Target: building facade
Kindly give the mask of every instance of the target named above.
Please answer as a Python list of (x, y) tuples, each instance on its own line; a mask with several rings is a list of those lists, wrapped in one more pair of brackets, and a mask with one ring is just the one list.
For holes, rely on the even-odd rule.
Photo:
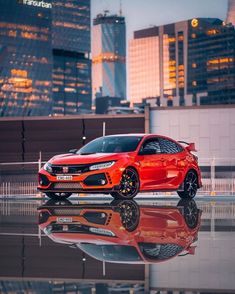
[(129, 47), (129, 68), (130, 90), (129, 95), (132, 103), (139, 103), (144, 99), (154, 105), (169, 106), (211, 104), (224, 104), (235, 103), (235, 31), (233, 26), (228, 26), (219, 19), (203, 18), (198, 18), (176, 23), (142, 30), (134, 32), (134, 39), (130, 40)]
[(93, 22), (92, 39), (93, 39), (92, 46), (92, 88), (93, 98), (101, 96), (102, 97), (108, 96), (111, 97), (116, 97), (124, 99), (126, 98), (126, 37), (125, 18), (121, 16), (113, 15), (110, 16), (106, 14), (101, 14), (96, 17)]
[(78, 114), (91, 108), (91, 62), (89, 58), (90, 46), (90, 1), (84, 0), (75, 1), (55, 0), (40, 1), (20, 0), (12, 0), (6, 1), (0, 0), (0, 116), (22, 116)]
[(52, 19), (52, 36), (53, 58), (53, 113), (62, 114), (62, 115), (83, 113), (91, 108), (91, 60), (89, 59), (90, 45), (90, 0), (69, 0), (57, 1), (53, 0)]
[(227, 24), (231, 24), (235, 26), (235, 0), (228, 0), (228, 6), (227, 17), (226, 22)]

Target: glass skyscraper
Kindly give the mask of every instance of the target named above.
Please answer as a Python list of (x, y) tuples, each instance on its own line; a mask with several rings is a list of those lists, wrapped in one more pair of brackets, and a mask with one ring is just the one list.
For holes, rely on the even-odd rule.
[(84, 0), (48, 0), (44, 1), (18, 0), (0, 0), (0, 112), (0, 116), (64, 115), (81, 113), (91, 108), (91, 63), (89, 58), (90, 46), (90, 0)]
[(114, 15), (107, 15), (106, 13), (97, 15), (93, 22), (92, 43), (92, 86), (93, 98), (100, 96), (118, 97), (119, 98), (126, 99), (126, 38), (125, 17)]
[(90, 45), (90, 0), (59, 0), (57, 1), (53, 0), (52, 7), (52, 36), (53, 58), (53, 113), (62, 114), (74, 114), (81, 113), (91, 108), (91, 60), (89, 59)]
[(235, 103), (235, 30), (233, 26), (227, 25), (219, 19), (209, 18), (198, 18), (157, 27), (150, 28), (134, 32), (134, 39), (130, 40), (129, 47), (129, 70), (130, 98), (133, 103), (140, 102), (144, 99), (160, 106), (175, 106), (207, 104), (224, 104)]

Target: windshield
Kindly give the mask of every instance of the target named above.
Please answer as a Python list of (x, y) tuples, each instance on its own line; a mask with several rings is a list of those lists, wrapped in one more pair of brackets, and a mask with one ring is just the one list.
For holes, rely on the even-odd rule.
[(141, 136), (112, 136), (108, 137), (101, 137), (92, 141), (83, 147), (78, 151), (78, 154), (82, 154), (101, 153), (115, 153), (130, 152), (135, 151), (138, 145), (142, 138)]
[(140, 261), (141, 259), (135, 247), (130, 246), (116, 245), (99, 245), (86, 243), (82, 243), (77, 246), (89, 255), (94, 257), (100, 260), (109, 261)]

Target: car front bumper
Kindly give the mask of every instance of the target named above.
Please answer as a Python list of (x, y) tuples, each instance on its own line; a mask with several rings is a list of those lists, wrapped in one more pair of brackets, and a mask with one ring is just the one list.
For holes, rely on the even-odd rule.
[[(37, 189), (42, 192), (50, 192), (84, 193), (110, 193), (118, 190), (122, 174), (122, 170), (111, 170), (109, 169), (90, 172), (78, 175), (69, 175), (71, 179), (69, 180), (58, 180), (58, 175), (52, 175), (46, 171), (42, 169), (38, 175), (38, 181), (39, 183)], [(67, 174), (63, 176), (68, 176)], [(59, 175), (60, 177), (64, 175)]]

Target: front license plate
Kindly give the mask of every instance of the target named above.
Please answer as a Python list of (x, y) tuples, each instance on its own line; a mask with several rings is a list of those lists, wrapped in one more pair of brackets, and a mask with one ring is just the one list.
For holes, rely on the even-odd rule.
[(63, 175), (55, 177), (58, 179), (56, 180), (65, 180), (69, 181), (73, 180), (73, 177), (71, 176), (61, 176)]
[(70, 217), (57, 217), (56, 221), (58, 222), (56, 223), (70, 223), (74, 220)]

